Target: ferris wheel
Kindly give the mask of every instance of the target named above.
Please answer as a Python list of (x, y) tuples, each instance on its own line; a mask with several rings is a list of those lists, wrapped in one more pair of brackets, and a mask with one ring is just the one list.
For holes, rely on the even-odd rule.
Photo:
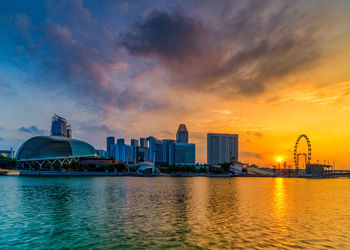
[[(299, 136), (296, 142), (294, 149), (294, 161), (296, 169), (300, 168), (299, 167), (299, 160), (300, 156), (304, 157), (305, 159), (305, 167), (309, 165), (310, 165), (311, 157), (311, 144), (309, 138), (304, 134), (303, 134)], [(304, 139), (306, 140), (308, 149), (307, 152), (303, 153), (298, 152), (298, 149), (299, 143), (302, 138), (306, 138)]]

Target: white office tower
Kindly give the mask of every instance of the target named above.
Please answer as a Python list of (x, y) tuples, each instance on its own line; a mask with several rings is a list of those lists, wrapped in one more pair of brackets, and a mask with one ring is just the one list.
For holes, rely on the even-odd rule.
[(207, 136), (207, 162), (210, 164), (220, 164), (222, 163), (238, 161), (238, 135), (236, 134), (224, 134), (208, 133)]

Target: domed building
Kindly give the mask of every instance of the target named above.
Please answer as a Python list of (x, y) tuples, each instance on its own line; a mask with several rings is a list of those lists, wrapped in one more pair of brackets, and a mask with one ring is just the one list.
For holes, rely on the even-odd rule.
[(92, 157), (96, 156), (96, 152), (93, 146), (85, 142), (78, 140), (60, 136), (36, 136), (24, 142), (17, 152), (16, 159), (22, 167), (26, 163), (35, 162), (41, 166), (43, 164), (47, 161), (53, 163), (57, 161), (61, 164), (65, 162), (77, 161), (84, 157)]

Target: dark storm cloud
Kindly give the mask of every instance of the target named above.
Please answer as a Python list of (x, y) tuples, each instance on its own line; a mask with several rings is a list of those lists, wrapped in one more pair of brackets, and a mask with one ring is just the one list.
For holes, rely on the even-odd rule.
[(131, 30), (121, 36), (121, 44), (131, 53), (135, 55), (157, 55), (168, 60), (179, 59), (184, 60), (187, 58), (200, 53), (201, 40), (205, 30), (200, 22), (184, 15), (184, 14), (178, 11), (170, 13), (155, 11), (141, 22), (137, 22)]
[(47, 134), (47, 131), (46, 130), (42, 130), (37, 127), (38, 126), (33, 125), (32, 126), (25, 128), (27, 127), (22, 127), (18, 129), (19, 132), (30, 133), (28, 134), (37, 135), (42, 135)]
[[(188, 17), (184, 12), (154, 12), (142, 21), (137, 23), (124, 35), (122, 43), (132, 55), (148, 57), (156, 56), (162, 59), (161, 64), (165, 66), (172, 75), (174, 87), (180, 85), (199, 91), (206, 91), (225, 96), (229, 96), (233, 94), (252, 95), (263, 93), (273, 84), (291, 74), (301, 72), (317, 64), (326, 52), (325, 42), (330, 33), (326, 34), (322, 31), (328, 17), (323, 10), (323, 0), (319, 5), (315, 2), (307, 3), (300, 1), (255, 1), (231, 1), (215, 6), (211, 3), (204, 14), (197, 19)], [(199, 19), (206, 15), (209, 21)]]

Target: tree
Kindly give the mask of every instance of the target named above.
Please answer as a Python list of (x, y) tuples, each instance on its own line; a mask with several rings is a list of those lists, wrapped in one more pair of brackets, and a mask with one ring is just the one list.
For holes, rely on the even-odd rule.
[(118, 172), (122, 172), (126, 170), (126, 165), (125, 167), (124, 163), (118, 163), (117, 165), (116, 163), (116, 168)]
[(76, 161), (72, 161), (70, 164), (70, 168), (73, 170), (81, 170), (81, 167), (80, 162)]
[(35, 162), (31, 162), (30, 164), (30, 168), (36, 170), (37, 170), (41, 167)]
[(206, 173), (207, 171), (208, 170), (204, 167), (202, 167), (196, 171), (199, 173)]
[(7, 169), (16, 169), (17, 165), (17, 161), (16, 159), (12, 159), (1, 155), (0, 158), (0, 168)]
[(90, 163), (87, 165), (87, 169), (91, 170), (95, 170), (96, 168), (96, 164), (94, 163)]
[(223, 170), (223, 172), (229, 172), (229, 171), (231, 164), (232, 163), (227, 162), (225, 163), (220, 164)]
[(62, 168), (66, 170), (69, 169), (70, 165), (68, 162), (64, 162), (62, 166)]
[(46, 169), (50, 169), (52, 167), (52, 163), (47, 161), (45, 161), (45, 163), (41, 166)]
[(57, 170), (62, 168), (62, 166), (60, 162), (58, 161), (54, 162), (52, 165), (54, 168), (55, 169)]

